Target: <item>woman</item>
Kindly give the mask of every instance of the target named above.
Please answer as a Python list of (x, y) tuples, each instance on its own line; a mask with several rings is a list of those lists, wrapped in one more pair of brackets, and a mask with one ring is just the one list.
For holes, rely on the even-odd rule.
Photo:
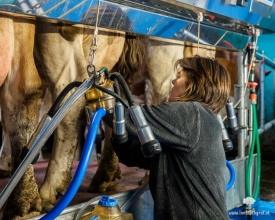
[[(121, 145), (112, 144), (121, 162), (128, 166), (136, 166), (150, 170), (149, 184), (154, 202), (154, 218), (167, 220), (171, 219), (222, 220), (228, 218), (225, 200), (225, 187), (224, 174), (226, 170), (225, 154), (223, 149), (221, 127), (215, 116), (226, 103), (229, 96), (230, 86), (230, 79), (226, 70), (217, 61), (207, 58), (196, 56), (192, 58), (184, 58), (179, 60), (175, 63), (175, 67), (181, 67), (177, 74), (177, 78), (172, 81), (173, 87), (168, 102), (160, 105), (144, 105), (141, 107), (148, 124), (151, 128), (156, 138), (160, 143), (162, 148), (162, 152), (149, 159), (143, 157), (134, 125), (130, 117), (129, 112), (125, 113), (126, 126), (129, 136), (129, 141)], [(112, 125), (112, 118), (107, 116), (104, 119), (108, 125)]]

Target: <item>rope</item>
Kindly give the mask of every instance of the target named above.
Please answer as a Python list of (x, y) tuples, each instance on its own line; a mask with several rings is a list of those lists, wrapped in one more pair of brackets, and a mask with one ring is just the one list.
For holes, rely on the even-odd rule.
[(202, 12), (198, 12), (197, 16), (198, 15), (197, 19), (198, 21), (198, 35), (197, 50), (197, 54), (199, 54), (199, 50), (200, 38), (200, 22), (202, 21), (203, 17)]
[(225, 32), (215, 44), (214, 46), (218, 46), (217, 45), (223, 38), (228, 32), (229, 31), (225, 31)]
[(97, 30), (98, 24), (98, 20), (100, 8), (100, 0), (98, 0), (98, 4), (97, 9), (96, 19), (95, 30)]

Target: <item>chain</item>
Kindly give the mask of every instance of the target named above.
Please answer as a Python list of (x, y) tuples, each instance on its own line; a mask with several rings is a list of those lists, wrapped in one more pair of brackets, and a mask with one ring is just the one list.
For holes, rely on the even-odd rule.
[(26, 11), (26, 13), (29, 13), (34, 14), (40, 7), (41, 9), (41, 6), (45, 3), (46, 3), (47, 0), (41, 0), (41, 1), (35, 4), (32, 8), (32, 9)]
[(97, 30), (98, 24), (98, 19), (100, 7), (100, 0), (98, 0), (97, 12), (96, 17), (95, 29), (94, 30), (94, 35), (92, 43), (90, 47), (89, 59), (88, 60), (89, 63), (87, 67), (88, 74), (90, 75), (91, 71), (92, 72), (91, 70), (95, 71), (94, 60), (95, 60), (95, 56), (97, 48), (97, 44), (98, 28)]
[(95, 53), (96, 55), (97, 45), (97, 38), (98, 32), (97, 28), (95, 28), (94, 33), (94, 35), (92, 43), (90, 47), (89, 59), (88, 60), (89, 64), (89, 68), (93, 68), (94, 67)]
[(204, 21), (203, 20), (203, 13), (202, 12), (198, 12), (197, 14), (198, 18), (197, 16), (198, 24), (198, 35), (197, 50), (197, 56), (199, 54), (199, 50), (200, 38), (200, 22)]

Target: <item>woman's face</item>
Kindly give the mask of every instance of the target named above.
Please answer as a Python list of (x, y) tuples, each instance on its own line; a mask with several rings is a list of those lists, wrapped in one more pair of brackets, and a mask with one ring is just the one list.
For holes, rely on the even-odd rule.
[(181, 67), (178, 71), (176, 79), (175, 78), (172, 82), (173, 86), (172, 90), (168, 99), (168, 101), (173, 101), (174, 96), (175, 97), (179, 97), (183, 95), (187, 87), (187, 78), (186, 73)]

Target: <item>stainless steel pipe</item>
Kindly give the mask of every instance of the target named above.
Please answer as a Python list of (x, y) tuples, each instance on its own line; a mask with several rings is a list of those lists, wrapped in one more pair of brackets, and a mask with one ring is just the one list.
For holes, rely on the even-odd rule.
[(238, 77), (237, 94), (235, 94), (239, 103), (237, 107), (238, 111), (238, 125), (242, 127), (241, 131), (238, 135), (238, 158), (246, 157), (245, 156), (245, 147), (247, 143), (246, 139), (247, 135), (247, 111), (245, 108), (245, 102), (244, 97), (245, 99), (245, 94), (244, 87), (245, 89), (245, 84), (247, 81), (247, 65), (243, 65), (247, 63), (247, 55), (245, 58), (245, 63), (244, 60), (244, 55), (243, 51), (242, 51), (238, 53)]
[(263, 127), (258, 129), (258, 134), (261, 135), (266, 131), (274, 127), (275, 125), (275, 119), (273, 119), (273, 120), (264, 125)]
[(260, 128), (264, 126), (265, 124), (265, 102), (264, 98), (265, 98), (264, 92), (265, 94), (264, 88), (265, 88), (264, 84), (265, 78), (265, 61), (264, 61), (260, 63), (260, 80), (259, 84), (260, 88), (260, 95), (259, 99), (260, 109), (260, 117), (259, 126)]

